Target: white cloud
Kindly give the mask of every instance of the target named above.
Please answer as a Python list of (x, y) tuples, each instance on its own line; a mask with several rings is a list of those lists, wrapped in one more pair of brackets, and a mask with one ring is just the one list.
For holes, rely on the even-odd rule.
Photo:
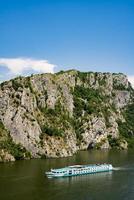
[(31, 71), (29, 70), (39, 73), (54, 73), (54, 69), (56, 65), (52, 64), (51, 64), (46, 60), (39, 60), (31, 58), (0, 58), (0, 66), (5, 67), (8, 69), (11, 74), (15, 75), (22, 74), (27, 71)]
[(129, 75), (128, 78), (129, 82), (131, 83), (133, 88), (134, 88), (134, 75)]

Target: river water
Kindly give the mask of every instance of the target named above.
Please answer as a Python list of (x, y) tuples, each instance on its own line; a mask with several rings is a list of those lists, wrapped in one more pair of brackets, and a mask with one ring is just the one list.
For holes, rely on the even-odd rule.
[[(134, 150), (124, 151), (111, 150), (109, 151), (82, 151), (72, 157), (67, 158), (51, 159), (38, 159), (21, 161), (17, 161), (13, 163), (0, 164), (0, 200), (117, 200), (134, 200)], [(58, 168), (70, 165), (79, 164), (88, 164), (91, 163), (91, 164), (98, 163), (111, 163), (115, 167), (115, 171), (88, 175), (79, 176), (75, 177), (54, 179), (48, 179), (45, 175), (45, 171), (48, 171), (52, 168)]]

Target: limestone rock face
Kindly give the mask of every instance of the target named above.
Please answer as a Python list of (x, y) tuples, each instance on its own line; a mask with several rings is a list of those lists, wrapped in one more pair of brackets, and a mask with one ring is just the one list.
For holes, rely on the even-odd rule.
[(64, 139), (60, 137), (56, 137), (46, 136), (44, 139), (44, 153), (46, 157), (53, 157), (51, 158), (58, 157), (63, 157), (70, 156), (77, 152), (78, 149), (76, 145), (76, 137), (73, 135), (71, 134)]
[(3, 149), (1, 150), (0, 151), (0, 162), (8, 162), (13, 161), (11, 162), (15, 161), (15, 158), (9, 153)]
[(116, 86), (123, 86), (126, 90), (128, 88), (129, 84), (128, 83), (128, 79), (126, 75), (119, 73), (121, 74), (113, 74), (113, 81)]
[(115, 98), (114, 102), (117, 108), (118, 110), (118, 108), (122, 108), (128, 104), (130, 100), (130, 93), (127, 91), (118, 91), (117, 93), (116, 91)]
[(106, 134), (106, 129), (105, 122), (103, 118), (98, 118), (93, 116), (87, 124), (84, 124), (85, 128), (85, 132), (82, 134), (83, 138), (83, 142), (85, 143), (85, 147), (83, 148), (87, 149), (89, 146), (89, 148), (94, 146), (95, 144), (100, 142), (100, 141), (106, 137), (107, 133)]
[(120, 142), (120, 149), (122, 149), (126, 150), (128, 147), (128, 145), (126, 141), (124, 140)]
[[(21, 77), (5, 82), (0, 85), (0, 122), (8, 132), (14, 143), (23, 146), (31, 155), (31, 157), (39, 157), (43, 156), (48, 157), (58, 157), (71, 156), (79, 150), (94, 148), (111, 148), (111, 141), (120, 138), (118, 120), (125, 123), (126, 119), (122, 113), (126, 106), (133, 102), (132, 98), (134, 93), (132, 88), (129, 83), (127, 77), (123, 74), (100, 73), (88, 72), (80, 72), (75, 70), (71, 70), (66, 72), (60, 72), (56, 74), (47, 74), (33, 75), (30, 77)], [(0, 160), (10, 161), (14, 159), (13, 155), (2, 149), (2, 145), (1, 134), (0, 136)], [(125, 139), (118, 145), (123, 149), (127, 149), (127, 143)], [(111, 140), (108, 139), (110, 135)]]

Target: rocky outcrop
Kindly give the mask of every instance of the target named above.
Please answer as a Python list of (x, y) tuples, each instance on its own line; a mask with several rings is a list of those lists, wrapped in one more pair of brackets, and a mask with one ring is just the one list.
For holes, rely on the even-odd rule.
[(1, 149), (0, 152), (0, 162), (6, 162), (15, 161), (15, 158), (13, 156), (3, 149)]
[[(134, 92), (127, 78), (124, 74), (97, 73), (89, 72), (80, 72), (73, 70), (65, 72), (60, 72), (56, 74), (47, 74), (33, 75), (30, 77), (21, 77), (5, 82), (0, 85), (0, 125), (1, 123), (0, 136), (0, 160), (13, 160), (19, 158), (23, 159), (29, 157), (58, 157), (71, 156), (79, 150), (94, 148), (111, 148), (115, 146), (122, 149), (126, 149), (128, 145), (128, 141), (129, 136), (122, 135), (121, 127), (126, 121), (125, 115), (122, 113), (127, 112), (127, 106), (132, 105), (133, 103)], [(11, 147), (16, 148), (18, 152), (21, 151), (19, 156), (14, 155), (14, 151)], [(128, 133), (131, 128), (131, 135), (134, 133), (130, 126), (128, 126)], [(2, 136), (4, 131), (8, 131), (5, 137)], [(10, 141), (10, 146), (5, 141)]]
[(0, 152), (0, 162), (6, 162), (15, 161), (15, 158), (9, 153), (3, 149), (1, 149)]

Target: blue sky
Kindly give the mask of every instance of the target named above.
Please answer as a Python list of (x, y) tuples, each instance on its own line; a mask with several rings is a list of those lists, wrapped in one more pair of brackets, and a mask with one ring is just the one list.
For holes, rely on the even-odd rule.
[[(74, 68), (83, 71), (121, 72), (133, 76), (134, 74), (134, 0), (113, 0), (109, 1), (103, 0), (0, 0), (0, 80), (7, 79), (20, 73), (25, 74), (35, 72), (43, 72), (47, 71), (49, 67), (53, 67), (49, 71), (55, 71), (70, 69)], [(38, 61), (38, 65), (41, 59), (43, 63), (44, 71), (35, 66)], [(23, 66), (29, 60), (29, 66), (23, 70)], [(34, 67), (29, 67), (34, 64)], [(18, 58), (17, 62), (14, 61)], [(19, 67), (21, 64), (21, 70)]]

